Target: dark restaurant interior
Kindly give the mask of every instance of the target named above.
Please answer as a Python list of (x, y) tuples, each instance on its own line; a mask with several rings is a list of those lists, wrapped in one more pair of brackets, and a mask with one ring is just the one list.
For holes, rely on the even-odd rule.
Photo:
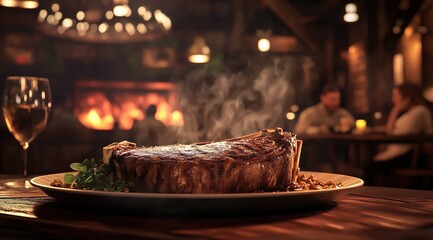
[[(336, 84), (341, 90), (341, 106), (347, 109), (361, 124), (348, 133), (332, 132), (330, 139), (299, 134), (298, 138), (304, 138), (305, 147), (302, 153), (301, 170), (324, 171), (364, 177), (364, 163), (361, 158), (370, 159), (386, 141), (363, 142), (362, 136), (383, 129), (392, 107), (392, 91), (394, 84), (413, 83), (422, 89), (425, 98), (433, 102), (433, 0), (380, 0), (356, 1), (334, 0), (307, 1), (239, 0), (126, 1), (96, 0), (62, 1), (40, 0), (37, 8), (28, 9), (19, 2), (2, 0), (0, 6), (0, 93), (4, 88), (3, 81), (8, 76), (41, 76), (49, 79), (52, 93), (52, 108), (45, 128), (30, 145), (28, 171), (30, 175), (70, 171), (69, 164), (88, 158), (101, 159), (103, 146), (124, 140), (133, 141), (140, 133), (135, 126), (146, 117), (146, 109), (153, 104), (157, 107), (156, 116), (166, 127), (158, 133), (156, 145), (212, 141), (236, 137), (269, 128), (279, 127), (292, 132), (301, 111), (319, 101), (321, 88), (327, 84)], [(392, 186), (432, 189), (433, 167), (432, 148), (426, 147), (432, 139), (424, 136), (422, 142), (414, 140), (417, 150), (407, 161), (418, 161), (409, 168), (395, 173), (402, 182)], [(4, 118), (0, 119), (0, 174), (19, 174), (22, 170), (20, 146), (8, 130)], [(129, 9), (124, 16), (112, 11), (114, 6), (127, 2)], [(345, 139), (346, 135), (356, 135), (355, 140)]]
[(2, 108), (0, 120), (0, 240), (32, 239), (289, 239), (357, 240), (378, 239), (433, 239), (433, 0), (0, 0), (0, 89)]

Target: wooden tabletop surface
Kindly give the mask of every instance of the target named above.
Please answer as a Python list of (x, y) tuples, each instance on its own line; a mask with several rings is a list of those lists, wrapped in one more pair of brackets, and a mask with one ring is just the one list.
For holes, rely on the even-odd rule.
[(219, 239), (405, 239), (433, 239), (433, 191), (426, 191), (390, 188), (370, 187), (365, 186), (353, 190), (350, 194), (334, 203), (312, 209), (301, 209), (297, 211), (283, 212), (273, 212), (258, 214), (250, 213), (230, 215), (199, 215), (191, 216), (161, 215), (151, 215), (144, 213), (123, 213), (110, 210), (98, 210), (86, 209), (58, 202), (35, 188), (30, 188), (23, 190), (16, 190), (4, 188), (0, 189), (0, 233), (1, 239), (110, 239)]

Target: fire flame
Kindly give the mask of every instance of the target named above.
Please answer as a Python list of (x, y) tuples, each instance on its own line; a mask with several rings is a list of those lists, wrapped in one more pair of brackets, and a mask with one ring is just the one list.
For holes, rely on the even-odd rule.
[(100, 92), (94, 92), (82, 97), (77, 111), (76, 109), (78, 119), (83, 125), (90, 129), (105, 130), (113, 129), (117, 122), (119, 129), (126, 130), (131, 129), (136, 121), (142, 121), (145, 117), (145, 111), (151, 104), (155, 104), (157, 107), (155, 118), (161, 121), (167, 126), (183, 126), (183, 115), (179, 110), (175, 110), (167, 101), (165, 97), (154, 93), (150, 93), (139, 95), (129, 95), (117, 101), (110, 102), (104, 94)]
[(183, 118), (183, 114), (179, 111), (175, 111), (171, 114), (171, 118), (170, 121), (171, 125), (179, 126), (183, 126), (184, 122)]
[(109, 130), (113, 128), (114, 126), (114, 119), (112, 115), (110, 115), (100, 116), (98, 113), (98, 109), (93, 108), (88, 111), (89, 112), (84, 112), (80, 114), (78, 118), (79, 118), (80, 122), (88, 128), (90, 128), (100, 130)]

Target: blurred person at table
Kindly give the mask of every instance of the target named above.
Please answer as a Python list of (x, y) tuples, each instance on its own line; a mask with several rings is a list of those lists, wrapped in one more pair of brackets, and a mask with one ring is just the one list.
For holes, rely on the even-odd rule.
[(354, 127), (355, 120), (351, 113), (345, 109), (341, 107), (341, 96), (340, 89), (335, 85), (329, 84), (324, 87), (320, 95), (320, 102), (314, 105), (309, 107), (302, 111), (296, 124), (294, 130), (295, 133), (300, 134), (306, 134), (329, 133), (330, 131), (341, 132), (348, 132)]
[(163, 137), (165, 134), (166, 127), (163, 122), (155, 118), (157, 110), (157, 105), (151, 104), (147, 109), (145, 113), (145, 117), (142, 121), (135, 123), (133, 131), (135, 135), (135, 143), (139, 146), (156, 146), (160, 145), (163, 141)]
[[(386, 134), (391, 135), (414, 135), (433, 134), (433, 130), (432, 113), (427, 106), (428, 102), (423, 98), (421, 91), (416, 85), (409, 83), (404, 83), (394, 87), (392, 91), (392, 100), (393, 106), (388, 117), (386, 125)], [(400, 168), (406, 168), (410, 167), (414, 149), (412, 144), (387, 144), (385, 148), (373, 157), (373, 162), (367, 163), (365, 170), (365, 176), (366, 184), (370, 185), (387, 186), (393, 186), (393, 179), (391, 178), (393, 170)]]
[[(330, 84), (324, 86), (320, 95), (320, 102), (314, 105), (309, 107), (302, 111), (294, 128), (293, 132), (297, 134), (327, 134), (331, 132), (349, 132), (354, 126), (355, 120), (349, 111), (341, 107), (341, 93), (339, 88), (335, 85)], [(347, 168), (345, 162), (348, 158), (348, 145), (344, 144), (333, 144), (327, 141), (317, 141), (319, 142), (304, 143), (303, 148), (303, 159), (306, 161), (301, 161), (301, 169), (313, 171), (333, 172), (340, 171), (341, 167)]]
[[(391, 135), (422, 135), (433, 134), (433, 128), (432, 113), (427, 106), (428, 102), (423, 96), (420, 88), (414, 84), (408, 83), (404, 83), (394, 87), (392, 93), (392, 101), (393, 105), (386, 123), (386, 134)], [(383, 151), (374, 156), (374, 161), (378, 162), (383, 161), (388, 161), (393, 160), (398, 165), (399, 160), (405, 162), (401, 164), (410, 164), (405, 160), (411, 155), (412, 145), (408, 144), (389, 144)]]

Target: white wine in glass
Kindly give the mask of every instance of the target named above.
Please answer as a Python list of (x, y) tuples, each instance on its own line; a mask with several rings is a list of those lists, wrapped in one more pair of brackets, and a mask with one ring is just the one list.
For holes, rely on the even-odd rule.
[(27, 177), (27, 151), (31, 142), (42, 132), (46, 125), (48, 118), (49, 112), (52, 106), (51, 92), (49, 80), (45, 78), (25, 76), (12, 76), (6, 78), (4, 89), (2, 110), (7, 126), (9, 130), (22, 147), (24, 168), (23, 175)]

